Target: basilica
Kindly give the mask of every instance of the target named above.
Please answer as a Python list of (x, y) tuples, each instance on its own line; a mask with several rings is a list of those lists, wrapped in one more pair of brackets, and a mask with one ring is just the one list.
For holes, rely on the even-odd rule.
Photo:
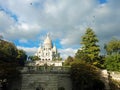
[(53, 64), (57, 66), (61, 66), (62, 64), (62, 62), (60, 60), (60, 52), (59, 54), (57, 48), (55, 44), (53, 46), (53, 43), (51, 39), (50, 34), (47, 34), (45, 39), (43, 43), (44, 44), (41, 44), (37, 51), (35, 55), (40, 58), (39, 59), (39, 60), (36, 61), (36, 65), (42, 65), (46, 63), (49, 65), (53, 65)]

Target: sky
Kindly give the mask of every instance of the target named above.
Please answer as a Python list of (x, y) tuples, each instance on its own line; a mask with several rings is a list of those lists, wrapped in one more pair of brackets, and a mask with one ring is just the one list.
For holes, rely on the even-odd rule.
[(120, 39), (120, 10), (119, 12), (120, 6), (120, 0), (0, 0), (0, 35), (2, 35), (4, 39), (5, 40), (13, 42), (19, 49), (21, 49), (25, 50), (28, 55), (34, 55), (38, 48), (41, 42), (42, 44), (47, 34), (49, 32), (53, 42), (54, 43), (55, 43), (61, 55), (61, 57), (65, 59), (68, 56), (74, 56), (74, 55), (78, 49), (82, 46), (80, 43), (81, 42), (81, 38), (84, 34), (87, 28), (89, 27), (93, 29), (99, 40), (99, 44), (102, 52), (104, 44), (111, 40), (114, 37), (118, 39)]

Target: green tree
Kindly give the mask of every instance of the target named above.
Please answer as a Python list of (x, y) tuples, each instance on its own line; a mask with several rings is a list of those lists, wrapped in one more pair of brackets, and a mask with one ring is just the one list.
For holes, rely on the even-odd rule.
[(68, 56), (64, 63), (65, 66), (70, 66), (71, 64), (74, 60), (74, 58), (70, 56)]
[(3, 40), (0, 39), (0, 80), (5, 81), (3, 80), (7, 80), (7, 81), (9, 84), (10, 85), (12, 81), (16, 78), (19, 78), (20, 74), (19, 70), (18, 69), (20, 66), (19, 60), (18, 59), (22, 60), (24, 55), (26, 56), (25, 52), (23, 56), (23, 51), (22, 50), (18, 50), (17, 48), (13, 43)]
[(75, 54), (75, 59), (82, 61), (89, 61), (90, 60), (87, 54), (85, 54), (84, 50), (80, 50), (80, 48)]
[(83, 45), (82, 48), (83, 51), (82, 51), (84, 54), (85, 56), (86, 54), (88, 59), (85, 61), (92, 64), (96, 64), (95, 65), (99, 63), (99, 59), (98, 61), (100, 50), (99, 45), (97, 45), (98, 41), (97, 37), (94, 32), (91, 28), (87, 28), (86, 32), (82, 37), (81, 45), (82, 44)]
[(17, 52), (17, 48), (16, 47), (13, 43), (2, 40), (0, 40), (0, 61), (4, 61), (9, 62), (15, 61), (18, 54)]
[(113, 39), (106, 44), (105, 45), (105, 49), (107, 53), (106, 57), (105, 58), (105, 63), (104, 63), (107, 69), (109, 70), (116, 71), (120, 71), (120, 40), (114, 39)]
[(24, 50), (18, 50), (18, 52), (17, 59), (20, 65), (20, 66), (24, 66), (27, 58), (27, 56)]
[(105, 45), (104, 47), (108, 55), (110, 55), (114, 53), (120, 53), (120, 40), (118, 40), (115, 38), (114, 38), (106, 44)]
[(37, 56), (29, 56), (28, 58), (33, 61), (35, 60), (39, 60), (40, 58)]
[(105, 58), (105, 63), (104, 63), (106, 68), (108, 69), (106, 70), (115, 71), (120, 71), (120, 53), (119, 55), (115, 54), (111, 54), (113, 55), (107, 55)]

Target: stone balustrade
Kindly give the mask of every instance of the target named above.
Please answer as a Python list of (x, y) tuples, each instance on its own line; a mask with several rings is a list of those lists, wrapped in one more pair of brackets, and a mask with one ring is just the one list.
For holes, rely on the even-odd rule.
[(70, 67), (63, 67), (57, 66), (59, 67), (54, 66), (56, 67), (52, 66), (28, 66), (24, 67), (21, 71), (21, 73), (65, 73), (65, 74), (70, 72)]

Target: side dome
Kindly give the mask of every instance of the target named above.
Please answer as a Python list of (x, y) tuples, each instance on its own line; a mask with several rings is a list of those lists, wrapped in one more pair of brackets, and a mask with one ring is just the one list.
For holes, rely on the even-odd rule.
[(53, 47), (53, 52), (57, 53), (57, 49), (55, 43)]

